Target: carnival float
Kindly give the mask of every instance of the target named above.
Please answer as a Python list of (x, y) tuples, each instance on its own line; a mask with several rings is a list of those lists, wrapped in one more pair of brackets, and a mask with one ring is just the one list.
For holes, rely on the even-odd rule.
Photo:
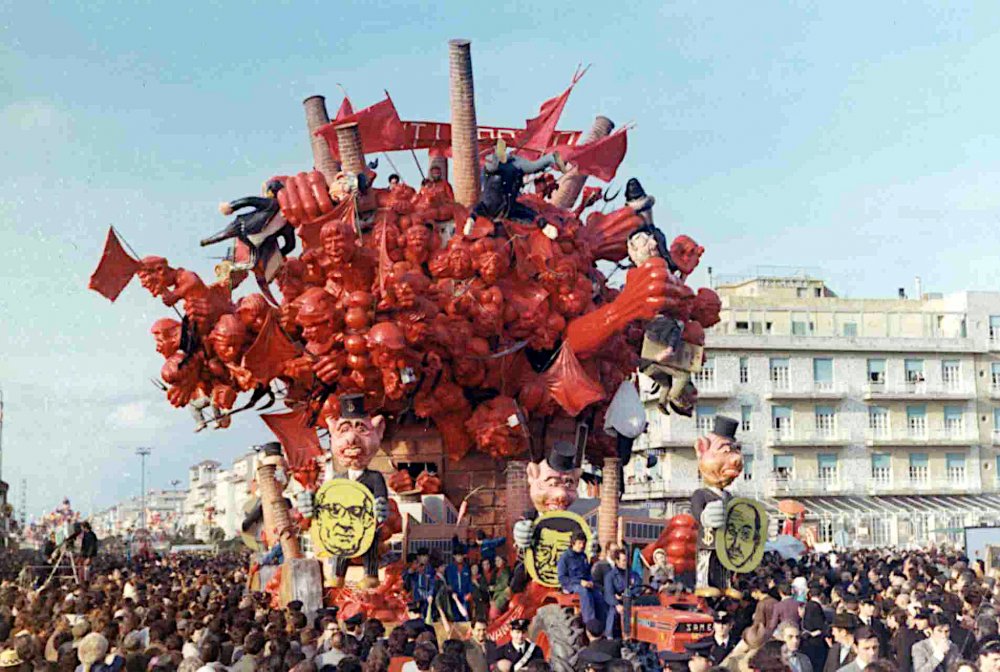
[[(598, 530), (579, 518), (574, 524), (605, 544), (618, 539), (621, 468), (647, 421), (635, 384), (639, 370), (653, 379), (661, 412), (690, 416), (698, 395), (691, 375), (701, 367), (705, 330), (719, 321), (720, 299), (710, 288), (691, 289), (686, 282), (705, 250), (686, 234), (669, 241), (653, 221), (654, 200), (634, 177), (626, 182), (623, 204), (586, 179), (613, 180), (626, 153), (628, 130), (599, 115), (588, 133), (558, 130), (559, 118), (581, 73), (520, 129), (478, 126), (469, 41), (449, 42), (451, 122), (402, 121), (390, 97), (356, 112), (346, 97), (331, 122), (321, 95), (303, 101), (314, 166), (298, 174), (262, 176), (263, 193), (221, 204), (220, 212), (235, 219), (200, 244), (230, 246), (210, 279), (160, 257), (131, 254), (113, 229), (89, 286), (113, 301), (133, 277), (169, 311), (150, 328), (163, 362), (158, 381), (170, 405), (192, 412), (196, 430), (223, 429), (257, 411), (278, 440), (263, 450), (255, 480), (265, 547), (280, 546), (284, 561), (269, 583), (279, 600), (301, 599), (312, 609), (332, 604), (393, 620), (403, 613), (402, 558), (423, 546), (437, 547), (471, 528), (514, 540), (515, 562), (540, 541), (568, 531), (541, 523), (547, 515), (567, 511), (574, 502), (585, 466), (601, 482)], [(533, 618), (550, 638), (577, 634), (560, 614), (571, 599), (552, 586), (536, 566), (526, 587), (491, 626), (491, 636), (502, 641), (514, 619)], [(428, 152), (427, 174), (418, 188), (376, 173), (380, 154), (402, 150)], [(676, 562), (693, 571), (696, 522), (674, 521), (662, 540)], [(730, 431), (709, 439), (698, 454), (739, 451)], [(310, 527), (314, 556), (331, 558), (322, 564), (304, 554), (298, 532)], [(408, 513), (414, 505), (437, 507), (438, 517)], [(722, 487), (743, 467), (728, 461)], [(353, 562), (363, 566), (353, 582), (345, 567)], [(394, 563), (389, 542), (403, 534)], [(290, 480), (300, 493), (286, 500)]]

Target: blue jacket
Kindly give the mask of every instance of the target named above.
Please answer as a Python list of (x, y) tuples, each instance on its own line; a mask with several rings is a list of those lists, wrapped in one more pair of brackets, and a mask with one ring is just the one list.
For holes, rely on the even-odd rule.
[(411, 586), (410, 590), (414, 599), (418, 601), (425, 601), (434, 595), (435, 589), (435, 573), (429, 564), (421, 571), (414, 572), (410, 577)]
[[(621, 596), (625, 594), (626, 588), (634, 592), (638, 590), (641, 585), (641, 579), (636, 573), (628, 570), (622, 570), (615, 566), (612, 566), (605, 576), (605, 580), (603, 588), (605, 601), (609, 607), (622, 604)], [(629, 585), (626, 586), (626, 575), (630, 575)]]
[(480, 544), (481, 558), (493, 561), (496, 557), (496, 550), (507, 542), (505, 537), (501, 537), (499, 538), (487, 538), (478, 543)]
[(445, 573), (445, 577), (448, 584), (453, 593), (458, 597), (464, 601), (466, 595), (471, 594), (473, 588), (469, 566), (465, 563), (459, 569), (458, 565), (451, 563), (446, 568)]
[(570, 548), (563, 552), (558, 561), (557, 567), (559, 583), (562, 589), (571, 592), (578, 588), (581, 581), (591, 581), (592, 579), (590, 563), (584, 552), (575, 552)]

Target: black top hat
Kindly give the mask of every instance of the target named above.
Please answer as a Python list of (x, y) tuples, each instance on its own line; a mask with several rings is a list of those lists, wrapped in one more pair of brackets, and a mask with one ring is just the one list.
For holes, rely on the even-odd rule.
[(349, 626), (358, 626), (362, 624), (364, 618), (360, 612), (355, 614), (344, 620), (344, 623)]
[(859, 626), (859, 618), (853, 614), (845, 612), (841, 612), (834, 615), (831, 627), (843, 629), (849, 631), (855, 631)]
[(289, 610), (294, 611), (301, 611), (303, 608), (303, 602), (300, 600), (293, 600), (286, 605)]
[(736, 431), (739, 426), (739, 421), (725, 416), (716, 415), (714, 419), (714, 425), (712, 433), (718, 436), (734, 440), (736, 439)]
[(259, 446), (259, 450), (263, 455), (267, 456), (282, 455), (282, 447), (280, 442), (269, 442)]
[(625, 191), (625, 197), (626, 201), (633, 201), (646, 195), (645, 191), (638, 179), (633, 177), (627, 181)]
[(576, 456), (577, 452), (575, 446), (569, 442), (565, 441), (556, 441), (550, 450), (546, 461), (551, 468), (558, 472), (566, 472), (573, 471), (576, 467)]
[(512, 631), (515, 630), (523, 632), (526, 632), (529, 626), (529, 621), (526, 619), (514, 619), (511, 623), (510, 628)]
[(364, 395), (359, 393), (345, 394), (339, 397), (340, 411), (340, 417), (345, 418), (364, 418), (368, 416), (364, 406)]

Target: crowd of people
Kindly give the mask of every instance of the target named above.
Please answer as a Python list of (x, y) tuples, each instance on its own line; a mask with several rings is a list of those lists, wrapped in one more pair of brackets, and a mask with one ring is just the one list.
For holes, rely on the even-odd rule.
[[(314, 672), (548, 672), (557, 661), (547, 660), (543, 647), (531, 641), (528, 620), (512, 621), (509, 638), (502, 646), (488, 639), (489, 625), (509, 602), (515, 577), (494, 544), (477, 544), (476, 557), (466, 560), (466, 550), (444, 563), (423, 552), (413, 561), (406, 581), (414, 596), (402, 623), (384, 623), (357, 613), (346, 619), (333, 607), (308, 616), (298, 602), (272, 609), (269, 596), (247, 589), (247, 558), (241, 555), (175, 556), (125, 563), (125, 559), (98, 555), (85, 582), (79, 584), (70, 577), (43, 585), (14, 581), (26, 559), (11, 553), (0, 557), (0, 668), (31, 670), (238, 672), (291, 670)], [(650, 590), (681, 591), (660, 555), (643, 576), (632, 576), (621, 549), (609, 548), (588, 571), (585, 589), (602, 585), (609, 618), (580, 614), (583, 633), (574, 663), (578, 672), (632, 672), (658, 664), (674, 672), (1000, 672), (1000, 584), (978, 563), (944, 552), (863, 551), (811, 555), (795, 561), (769, 555), (754, 573), (736, 577), (734, 584), (743, 597), (714, 604), (712, 633), (678, 651), (651, 653), (608, 626), (622, 610), (621, 598), (632, 580)], [(436, 610), (442, 593), (455, 603), (456, 622)]]

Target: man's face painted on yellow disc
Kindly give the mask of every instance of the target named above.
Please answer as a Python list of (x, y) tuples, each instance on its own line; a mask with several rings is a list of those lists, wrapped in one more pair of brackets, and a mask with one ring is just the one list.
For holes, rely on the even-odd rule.
[(563, 552), (570, 547), (572, 532), (568, 531), (563, 532), (552, 529), (544, 528), (540, 530), (539, 539), (534, 549), (534, 564), (539, 577), (544, 583), (558, 583), (558, 561)]
[(726, 526), (724, 534), (727, 551), (730, 559), (734, 565), (741, 566), (752, 558), (760, 541), (761, 530), (758, 512), (752, 506), (736, 504), (728, 514)]
[(317, 500), (318, 521), (321, 541), (326, 551), (333, 555), (348, 557), (355, 557), (361, 548), (367, 530), (373, 528), (376, 523), (372, 502), (359, 490), (342, 488), (335, 491), (321, 492)]

